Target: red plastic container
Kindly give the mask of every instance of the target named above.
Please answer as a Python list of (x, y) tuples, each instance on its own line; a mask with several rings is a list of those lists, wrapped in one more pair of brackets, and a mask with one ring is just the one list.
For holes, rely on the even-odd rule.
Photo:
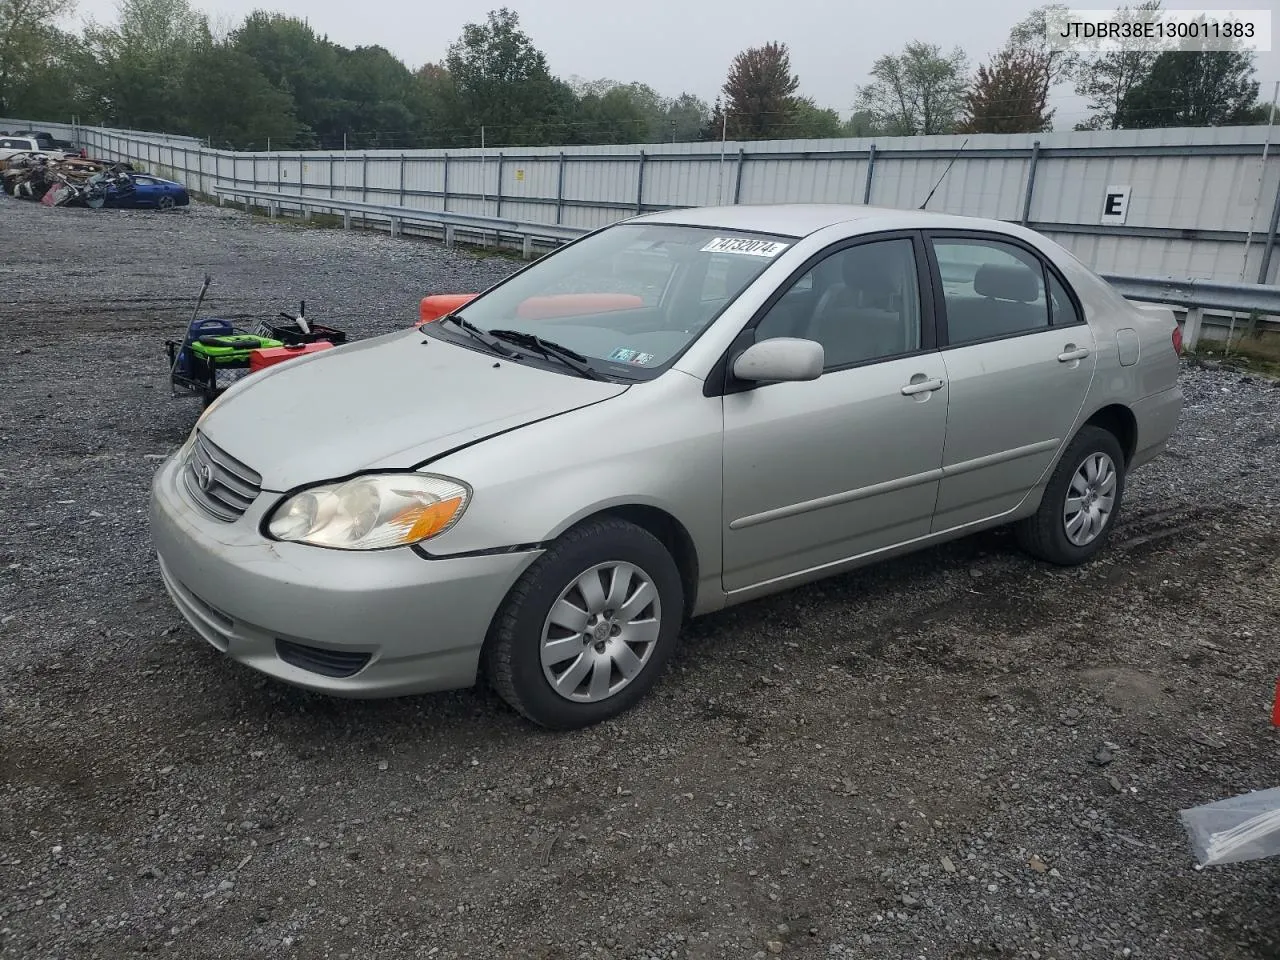
[(333, 344), (327, 341), (318, 341), (311, 343), (281, 347), (257, 349), (250, 351), (250, 371), (255, 372), (296, 357), (311, 354), (332, 348)]
[(419, 307), (419, 318), (414, 327), (419, 327), (426, 323), (432, 322), (458, 309), (475, 298), (479, 294), (438, 294), (422, 298)]

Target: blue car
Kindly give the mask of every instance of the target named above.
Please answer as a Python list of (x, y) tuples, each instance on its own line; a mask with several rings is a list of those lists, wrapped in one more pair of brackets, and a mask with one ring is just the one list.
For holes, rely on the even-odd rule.
[(110, 207), (170, 209), (176, 206), (188, 206), (190, 199), (187, 191), (183, 184), (148, 175), (129, 173), (128, 178), (132, 181), (133, 189), (114, 184), (109, 185), (104, 206)]

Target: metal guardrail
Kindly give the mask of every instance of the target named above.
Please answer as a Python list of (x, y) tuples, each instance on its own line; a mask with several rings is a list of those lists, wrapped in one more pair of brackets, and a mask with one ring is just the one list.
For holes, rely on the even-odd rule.
[(472, 232), (520, 237), (523, 241), (523, 255), (527, 260), (532, 254), (533, 240), (567, 242), (591, 232), (585, 228), (447, 212), (299, 194), (291, 194), (219, 184), (212, 188), (220, 203), (224, 198), (264, 201), (270, 215), (274, 217), (282, 206), (299, 207), (307, 217), (312, 210), (340, 211), (343, 215), (344, 229), (350, 229), (353, 213), (389, 220), (391, 236), (398, 236), (404, 222), (433, 224), (443, 226), (446, 246), (453, 247), (458, 229)]
[(1183, 338), (1188, 349), (1193, 349), (1199, 341), (1205, 309), (1280, 317), (1280, 286), (1217, 281), (1213, 280), (1123, 276), (1103, 274), (1104, 278), (1126, 299), (1181, 307), (1186, 310)]

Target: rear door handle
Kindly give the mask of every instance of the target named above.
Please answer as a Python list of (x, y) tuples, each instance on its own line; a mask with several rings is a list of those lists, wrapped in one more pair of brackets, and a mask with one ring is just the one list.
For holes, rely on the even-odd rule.
[(1058, 355), (1058, 361), (1064, 363), (1076, 361), (1084, 359), (1089, 356), (1090, 351), (1086, 348), (1073, 348), (1069, 344), (1066, 351)]
[(911, 396), (929, 392), (937, 391), (945, 386), (945, 381), (941, 379), (931, 379), (918, 382), (909, 383), (901, 388), (902, 395), (907, 396)]

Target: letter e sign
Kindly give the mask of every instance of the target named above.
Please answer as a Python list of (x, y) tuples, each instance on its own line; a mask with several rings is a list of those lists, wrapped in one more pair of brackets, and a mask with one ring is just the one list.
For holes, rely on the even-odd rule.
[(1131, 189), (1128, 185), (1118, 186), (1107, 186), (1104, 194), (1102, 215), (1100, 222), (1104, 224), (1124, 224), (1126, 221)]

